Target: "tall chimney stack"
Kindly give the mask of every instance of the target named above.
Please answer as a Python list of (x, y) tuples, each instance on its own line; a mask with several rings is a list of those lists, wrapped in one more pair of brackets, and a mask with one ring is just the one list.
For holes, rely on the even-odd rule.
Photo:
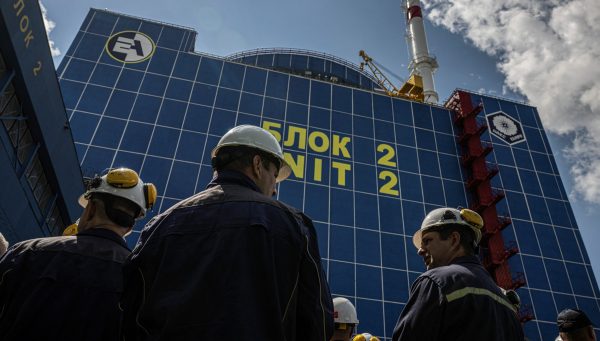
[(411, 74), (416, 74), (421, 76), (423, 81), (423, 87), (424, 101), (430, 103), (438, 103), (439, 98), (434, 85), (433, 74), (438, 67), (437, 60), (429, 55), (423, 21), (421, 8), (419, 0), (406, 0), (406, 11), (407, 31), (411, 45), (412, 60), (409, 66)]

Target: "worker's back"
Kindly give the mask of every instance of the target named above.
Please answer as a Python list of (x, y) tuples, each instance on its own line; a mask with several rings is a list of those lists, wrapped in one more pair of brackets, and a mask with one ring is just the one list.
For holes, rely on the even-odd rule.
[(35, 239), (16, 244), (3, 259), (0, 268), (2, 275), (0, 295), (0, 340), (114, 340), (118, 338), (121, 315), (118, 304), (122, 289), (122, 264), (130, 252), (121, 236), (107, 230), (98, 228), (88, 230), (76, 236)]
[(127, 269), (130, 279), (124, 297), (126, 339), (145, 339), (268, 340), (323, 339), (325, 321), (331, 312), (328, 288), (320, 264), (314, 228), (303, 223), (300, 216), (295, 214), (282, 204), (252, 189), (252, 184), (242, 176), (231, 173), (221, 183), (180, 203), (152, 222), (144, 233)]
[[(394, 340), (454, 340), (467, 341), (471, 340), (502, 341), (523, 340), (524, 336), (514, 308), (503, 295), (498, 287), (487, 272), (474, 256), (465, 256), (453, 260), (451, 264), (432, 269), (422, 274), (413, 284), (413, 288), (418, 287), (420, 292), (412, 292), (410, 299), (400, 318), (401, 323), (396, 328), (394, 335)], [(428, 318), (420, 318), (409, 314), (425, 314)], [(420, 309), (411, 309), (411, 307), (420, 305)]]

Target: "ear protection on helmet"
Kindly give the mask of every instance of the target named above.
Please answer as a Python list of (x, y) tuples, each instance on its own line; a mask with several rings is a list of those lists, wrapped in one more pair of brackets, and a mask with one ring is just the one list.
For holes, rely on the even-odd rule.
[(157, 198), (157, 190), (154, 184), (150, 183), (145, 183), (143, 187), (145, 201), (146, 205), (146, 209), (151, 209), (155, 203)]
[(136, 204), (140, 209), (140, 213), (136, 218), (142, 218), (148, 209), (152, 208), (156, 201), (157, 197), (157, 188), (151, 183), (145, 183), (139, 178), (138, 174), (134, 170), (126, 168), (111, 169), (105, 176), (97, 176), (90, 180), (86, 193), (80, 197), (79, 202), (81, 206), (86, 207), (89, 196), (95, 193), (103, 193), (108, 194), (126, 199)]

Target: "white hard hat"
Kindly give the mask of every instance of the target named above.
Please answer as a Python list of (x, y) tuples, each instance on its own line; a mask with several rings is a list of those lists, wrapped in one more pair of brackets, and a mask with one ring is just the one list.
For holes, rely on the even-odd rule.
[(334, 308), (334, 323), (356, 324), (360, 323), (357, 317), (356, 309), (353, 304), (347, 299), (343, 297), (337, 297), (333, 298)]
[(281, 147), (274, 136), (266, 130), (257, 126), (247, 125), (241, 125), (233, 128), (223, 135), (217, 145), (212, 151), (211, 158), (214, 158), (222, 147), (231, 146), (246, 146), (255, 148), (270, 154), (282, 162), (276, 182), (280, 182), (286, 179), (291, 173), (291, 169), (286, 161), (285, 161)]
[(94, 193), (104, 193), (123, 198), (135, 203), (141, 210), (139, 216), (135, 219), (143, 218), (148, 210), (154, 205), (157, 197), (157, 188), (151, 183), (143, 183), (136, 171), (126, 168), (118, 168), (109, 171), (107, 174), (101, 177), (96, 177), (91, 180), (85, 193), (81, 195), (78, 201), (81, 206), (85, 208), (87, 205), (89, 196)]
[(422, 234), (429, 230), (446, 225), (460, 225), (468, 228), (474, 232), (474, 245), (477, 246), (482, 238), (483, 218), (475, 211), (469, 209), (439, 208), (430, 212), (424, 219), (419, 230), (413, 235), (413, 243), (418, 250), (421, 245)]

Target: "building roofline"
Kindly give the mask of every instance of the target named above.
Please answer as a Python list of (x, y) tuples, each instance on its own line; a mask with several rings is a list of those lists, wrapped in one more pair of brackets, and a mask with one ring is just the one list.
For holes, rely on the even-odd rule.
[(495, 99), (514, 103), (528, 106), (533, 107), (533, 106), (529, 101), (525, 100), (520, 100), (500, 97), (500, 96), (491, 95), (470, 90), (462, 88), (455, 88), (452, 92), (446, 99), (443, 103), (447, 103), (449, 99), (453, 96), (456, 91), (463, 91), (473, 95), (477, 95)]
[(353, 63), (344, 59), (331, 54), (312, 50), (291, 48), (276, 47), (274, 48), (260, 48), (238, 52), (225, 57), (226, 60), (231, 61), (248, 56), (254, 56), (268, 54), (289, 54), (302, 55), (316, 57), (330, 60), (353, 70), (370, 79), (375, 84), (379, 84), (375, 78), (370, 74), (360, 69), (360, 67)]
[(174, 28), (188, 30), (198, 34), (198, 33), (194, 28), (168, 23), (153, 19), (144, 18), (122, 13), (120, 12), (112, 11), (108, 9), (103, 9), (91, 7), (90, 9), (93, 10), (107, 13), (120, 16), (127, 17), (134, 19), (143, 21), (150, 22), (166, 26), (169, 26)]

